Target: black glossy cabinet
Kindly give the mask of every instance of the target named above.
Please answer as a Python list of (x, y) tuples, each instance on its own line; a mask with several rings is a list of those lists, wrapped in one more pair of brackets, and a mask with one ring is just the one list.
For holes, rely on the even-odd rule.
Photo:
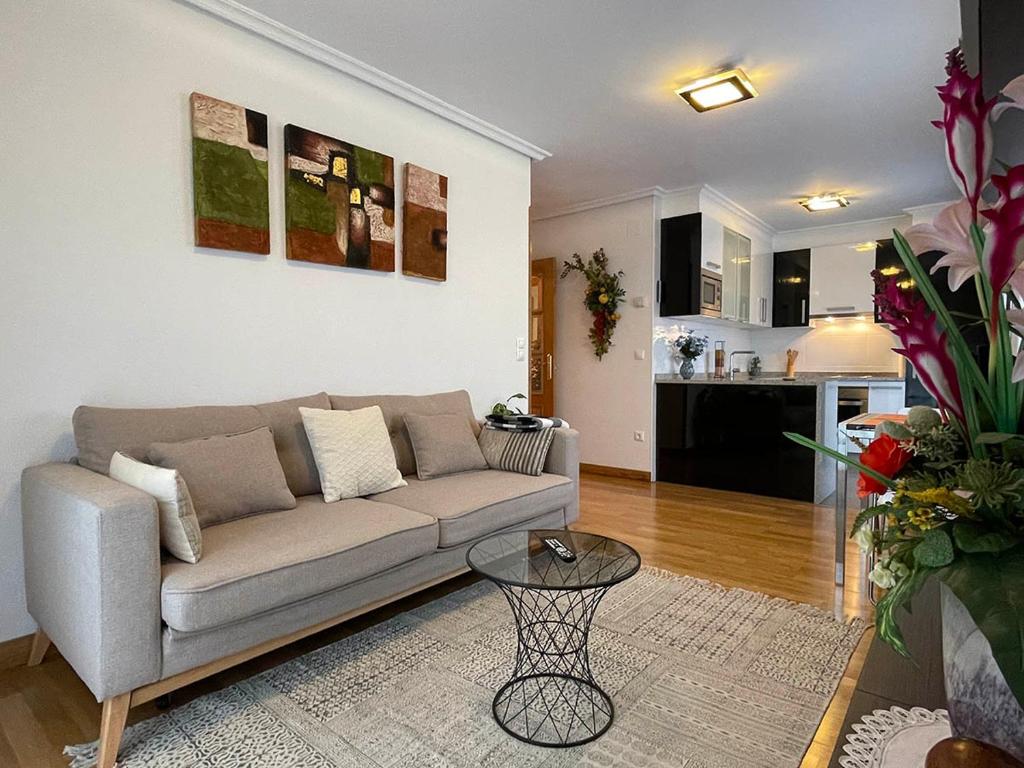
[(657, 426), (657, 480), (804, 501), (814, 501), (814, 452), (791, 441), (782, 434), (788, 431), (815, 438), (817, 388), (813, 386), (694, 383), (657, 384), (656, 422)]
[(670, 317), (700, 314), (701, 214), (695, 213), (661, 220), (660, 266), (659, 279), (659, 297), (660, 317)]
[(809, 284), (810, 280), (810, 263), (811, 253), (809, 249), (773, 253), (773, 294), (772, 327), (799, 327), (808, 325), (810, 298)]

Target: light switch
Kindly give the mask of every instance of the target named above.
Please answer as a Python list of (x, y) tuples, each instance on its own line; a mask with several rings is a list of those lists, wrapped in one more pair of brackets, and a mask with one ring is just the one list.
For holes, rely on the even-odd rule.
[(524, 361), (526, 358), (526, 341), (525, 337), (516, 337), (516, 361)]
[(638, 295), (633, 297), (632, 302), (633, 306), (637, 308), (643, 308), (647, 306), (647, 296)]
[(634, 351), (634, 355), (635, 359), (641, 361), (646, 359), (646, 350), (641, 348)]

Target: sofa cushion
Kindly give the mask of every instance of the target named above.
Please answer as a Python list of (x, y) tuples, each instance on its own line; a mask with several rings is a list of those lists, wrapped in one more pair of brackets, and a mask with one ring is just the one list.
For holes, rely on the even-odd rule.
[(147, 449), (147, 458), (153, 465), (179, 470), (188, 488), (200, 526), (204, 527), (260, 512), (294, 508), (296, 501), (288, 487), (275, 450), (272, 433), (268, 427), (262, 426), (244, 433), (214, 436), (173, 443), (154, 443)]
[(112, 408), (79, 406), (73, 414), (73, 428), (78, 451), (78, 464), (96, 472), (107, 474), (113, 453), (117, 451), (137, 459), (144, 459), (149, 445), (155, 442), (175, 442), (201, 437), (242, 432), (264, 425), (265, 418), (255, 406), (199, 406), (175, 408)]
[(195, 565), (169, 560), (162, 565), (161, 609), (164, 622), (177, 631), (192, 632), (226, 624), (298, 601), (362, 579), (436, 550), (438, 538), (436, 520), (408, 509), (363, 499), (354, 499), (326, 504), (319, 495), (300, 498), (295, 509), (248, 517), (203, 529), (203, 558)]
[(364, 395), (354, 396), (330, 395), (331, 407), (340, 410), (354, 410), (374, 405), (380, 406), (390, 435), (398, 468), (403, 475), (410, 475), (417, 471), (413, 448), (404, 421), (405, 413), (429, 415), (444, 414), (464, 414), (475, 436), (480, 434), (480, 426), (474, 415), (469, 394), (464, 390), (426, 395)]
[(440, 547), (454, 546), (565, 506), (573, 500), (575, 489), (571, 479), (559, 475), (543, 474), (538, 477), (496, 470), (482, 470), (451, 475), (424, 481), (407, 475), (408, 486), (368, 497), (376, 502), (384, 502), (428, 515), (438, 520)]
[(320, 493), (320, 480), (311, 448), (299, 412), (299, 407), (331, 409), (330, 400), (325, 391), (310, 396), (260, 404), (255, 406), (273, 432), (274, 442), (289, 489), (297, 496)]
[(488, 465), (483, 455), (475, 434), (463, 416), (456, 414), (426, 415), (407, 413), (404, 420), (414, 452), (417, 476), (421, 481), (466, 471), (486, 469)]

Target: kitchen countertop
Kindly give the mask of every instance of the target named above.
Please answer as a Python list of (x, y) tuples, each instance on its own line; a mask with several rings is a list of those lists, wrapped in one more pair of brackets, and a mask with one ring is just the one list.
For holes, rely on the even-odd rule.
[(816, 386), (831, 382), (856, 383), (861, 382), (868, 384), (874, 381), (885, 381), (902, 382), (903, 378), (894, 372), (797, 372), (795, 380), (783, 380), (783, 372), (765, 372), (751, 379), (746, 373), (737, 374), (736, 379), (716, 379), (710, 374), (700, 373), (687, 380), (678, 374), (655, 374), (655, 384), (720, 384), (724, 385), (735, 384), (785, 386)]

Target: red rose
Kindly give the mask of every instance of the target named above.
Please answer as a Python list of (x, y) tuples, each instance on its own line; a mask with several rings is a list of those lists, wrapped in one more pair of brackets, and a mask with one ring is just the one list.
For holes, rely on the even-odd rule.
[[(883, 433), (869, 444), (860, 456), (860, 462), (865, 466), (891, 479), (908, 462), (912, 455), (910, 451), (905, 450), (897, 440), (887, 434)], [(887, 490), (887, 486), (862, 472), (859, 476), (858, 483), (858, 496), (862, 498), (874, 493), (883, 493)]]

